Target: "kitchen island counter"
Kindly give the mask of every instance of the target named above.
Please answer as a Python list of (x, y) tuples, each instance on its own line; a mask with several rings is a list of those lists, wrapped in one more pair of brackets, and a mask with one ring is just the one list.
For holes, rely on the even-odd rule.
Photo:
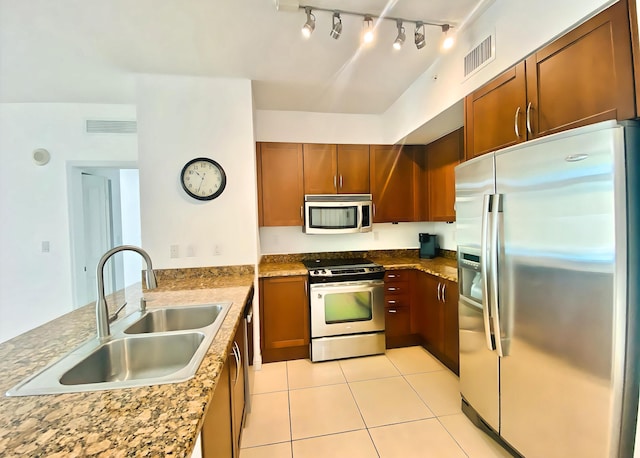
[[(242, 311), (252, 289), (254, 275), (248, 271), (231, 274), (194, 277), (158, 275), (158, 289), (144, 291), (148, 309), (159, 306), (197, 304), (217, 302), (233, 302), (231, 307), (194, 377), (186, 382), (115, 390), (36, 396), (6, 397), (4, 393), (19, 382), (96, 335), (95, 306), (91, 304), (71, 312), (0, 345), (0, 457), (78, 457), (85, 456), (114, 457), (137, 456), (162, 457), (166, 456), (187, 457), (191, 454), (226, 358), (230, 351), (234, 334), (241, 321)], [(128, 305), (125, 313), (134, 311), (143, 292), (140, 284), (124, 291)], [(124, 300), (120, 297), (109, 302), (112, 311)]]

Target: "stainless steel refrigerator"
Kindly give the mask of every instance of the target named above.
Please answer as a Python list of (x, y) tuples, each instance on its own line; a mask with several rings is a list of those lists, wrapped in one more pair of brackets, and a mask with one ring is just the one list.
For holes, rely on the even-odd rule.
[(459, 283), (460, 385), (464, 413), (481, 427), (526, 457), (632, 457), (638, 409), (638, 309), (640, 208), (640, 129), (637, 124), (609, 121), (533, 140), (464, 162), (456, 168), (456, 200)]

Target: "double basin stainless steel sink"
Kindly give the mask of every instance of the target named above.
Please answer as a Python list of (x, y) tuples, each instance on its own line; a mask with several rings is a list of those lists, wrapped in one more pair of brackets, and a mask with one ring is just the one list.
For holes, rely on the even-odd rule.
[(88, 341), (42, 370), (24, 380), (7, 392), (7, 396), (20, 396), (92, 391), (182, 382), (194, 376), (230, 307), (230, 302), (200, 305), (166, 307), (133, 313), (112, 324), (110, 339), (102, 342), (97, 337)]

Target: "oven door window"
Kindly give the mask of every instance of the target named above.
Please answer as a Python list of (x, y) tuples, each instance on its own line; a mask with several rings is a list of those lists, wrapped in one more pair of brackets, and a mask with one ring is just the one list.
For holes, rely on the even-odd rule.
[(309, 227), (320, 229), (354, 229), (358, 227), (358, 219), (357, 215), (358, 211), (358, 206), (325, 207), (323, 206), (313, 207), (309, 207)]
[(325, 324), (332, 324), (364, 321), (368, 321), (372, 319), (372, 295), (371, 291), (364, 291), (360, 292), (329, 293), (324, 296)]

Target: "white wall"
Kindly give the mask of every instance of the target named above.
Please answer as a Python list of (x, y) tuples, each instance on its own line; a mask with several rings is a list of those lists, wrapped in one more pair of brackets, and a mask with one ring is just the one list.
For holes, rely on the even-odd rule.
[[(496, 0), (487, 10), (457, 33), (455, 47), (445, 54), (428, 70), (410, 86), (400, 98), (382, 115), (389, 137), (398, 141), (497, 75), (545, 44), (572, 28), (578, 23), (616, 1), (614, 0), (539, 0), (535, 1), (519, 0)], [(495, 31), (496, 59), (465, 81), (463, 70), (463, 57), (481, 41)]]
[[(136, 135), (92, 135), (84, 133), (84, 120), (89, 118), (100, 119), (135, 119), (135, 107), (130, 105), (66, 104), (0, 104), (0, 220), (2, 224), (0, 235), (0, 341), (6, 340), (71, 310), (72, 298), (70, 235), (67, 190), (67, 161), (135, 161), (137, 156)], [(35, 148), (46, 148), (51, 154), (51, 161), (46, 166), (36, 166), (30, 155)], [(50, 252), (44, 254), (41, 250), (42, 241), (50, 242)]]
[(331, 235), (311, 235), (303, 233), (301, 227), (260, 227), (261, 249), (261, 254), (277, 254), (338, 251), (357, 251), (419, 248), (418, 234), (422, 232), (438, 234), (439, 247), (450, 250), (456, 250), (455, 233), (455, 224), (420, 222), (422, 223), (401, 223), (397, 224), (385, 223), (374, 223), (372, 232), (359, 234)]
[[(137, 169), (122, 169), (120, 172), (120, 202), (122, 226), (122, 238), (121, 243), (127, 245), (141, 246), (141, 238), (140, 205), (139, 172)], [(143, 268), (143, 263), (139, 256), (135, 255), (135, 259), (131, 256), (124, 256), (124, 282), (126, 286), (139, 282), (141, 278), (141, 270)]]
[[(154, 262), (154, 268), (170, 268), (252, 264), (257, 260), (257, 218), (255, 150), (253, 123), (251, 84), (249, 80), (145, 75), (139, 75), (137, 85), (139, 161), (141, 197), (142, 244), (149, 252)], [(203, 202), (192, 199), (182, 190), (179, 179), (180, 172), (186, 162), (200, 156), (212, 158), (224, 168), (227, 178), (226, 190), (216, 200)], [(170, 245), (179, 245), (179, 258), (170, 258)], [(213, 255), (216, 244), (220, 247), (221, 255)]]

